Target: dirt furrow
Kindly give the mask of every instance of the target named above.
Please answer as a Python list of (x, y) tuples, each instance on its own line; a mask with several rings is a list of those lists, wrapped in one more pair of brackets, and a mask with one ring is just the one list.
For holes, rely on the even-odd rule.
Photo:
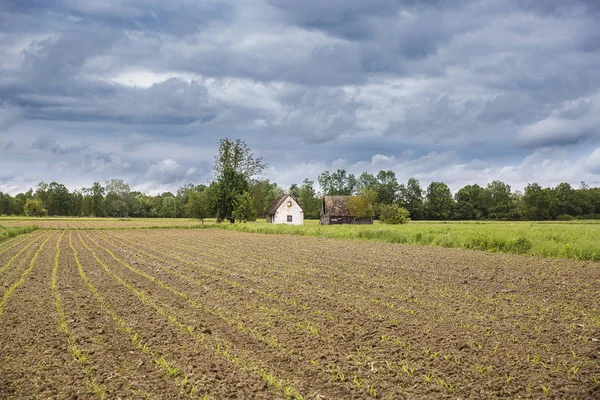
[[(67, 236), (62, 242), (56, 280), (56, 289), (64, 315), (64, 326), (62, 330), (76, 360), (85, 359), (80, 363), (83, 370), (88, 376), (89, 386), (95, 386), (94, 391), (110, 398), (174, 398), (179, 397), (179, 388), (158, 368), (154, 365), (154, 360), (139, 350), (126, 333), (121, 331), (119, 327), (101, 307), (85, 285), (78, 273), (78, 266)], [(89, 274), (93, 275), (99, 273), (86, 265)]]
[[(253, 398), (270, 391), (263, 379), (244, 371), (248, 366), (238, 364), (235, 360), (216, 353), (217, 345), (212, 351), (209, 345), (211, 341), (211, 331), (195, 331), (195, 327), (189, 327), (183, 324), (161, 304), (153, 299), (153, 289), (142, 288), (141, 290), (113, 273), (114, 262), (101, 260), (93, 248), (83, 238), (78, 236), (77, 251), (84, 257), (86, 265), (93, 264), (100, 265), (103, 274), (89, 277), (100, 293), (110, 293), (110, 301), (115, 309), (129, 309), (133, 313), (122, 317), (134, 330), (138, 331), (146, 343), (175, 362), (180, 369), (182, 376), (194, 377), (196, 390), (202, 390), (217, 398)], [(226, 353), (229, 349), (223, 347), (219, 350)]]
[[(353, 364), (357, 354), (356, 349), (361, 347), (368, 348), (378, 348), (379, 352), (392, 352), (397, 353), (402, 350), (399, 345), (392, 343), (393, 334), (402, 337), (402, 347), (406, 346), (406, 339), (402, 334), (404, 326), (399, 326), (392, 332), (384, 330), (377, 331), (382, 324), (376, 320), (371, 327), (362, 326), (358, 328), (357, 335), (352, 335), (352, 329), (335, 338), (335, 343), (327, 336), (329, 329), (318, 332), (315, 326), (308, 323), (304, 328), (307, 332), (298, 332), (298, 329), (290, 329), (286, 326), (287, 318), (276, 315), (277, 319), (271, 321), (266, 334), (277, 332), (286, 340), (279, 340), (289, 348), (302, 355), (297, 363), (302, 363), (302, 358), (306, 364), (309, 360), (314, 364), (316, 359), (323, 364), (321, 370), (326, 374), (337, 376), (356, 374), (364, 377), (364, 373)], [(247, 309), (248, 302), (240, 302), (239, 297), (248, 297), (246, 293), (240, 292), (236, 302), (235, 296), (228, 296), (231, 300), (224, 299), (222, 306), (241, 315), (247, 314), (243, 321), (254, 325), (265, 322), (265, 316), (251, 313), (257, 310)], [(206, 300), (213, 295), (214, 288), (212, 286), (210, 290), (202, 291), (202, 299)], [(192, 290), (184, 282), (176, 283), (184, 291)], [(357, 315), (347, 317), (351, 322), (348, 326), (352, 326), (352, 322), (361, 320)], [(394, 380), (387, 377), (385, 387)], [(451, 379), (453, 374), (445, 374), (446, 379)], [(452, 370), (450, 363), (446, 363), (446, 369)], [(421, 365), (419, 369), (427, 370), (427, 365)], [(382, 337), (389, 337), (391, 340), (381, 341)], [(438, 367), (438, 377), (444, 369)], [(294, 314), (298, 314), (302, 310), (296, 309)], [(352, 363), (343, 361), (352, 359)], [(137, 267), (144, 268), (143, 263)], [(238, 289), (231, 287), (232, 292)], [(402, 357), (405, 363), (407, 357)], [(291, 328), (298, 328), (292, 324)], [(318, 342), (318, 338), (325, 339)], [(163, 267), (157, 266), (161, 271)], [(442, 360), (441, 356), (438, 360)]]
[[(585, 303), (579, 302), (593, 285), (599, 286), (597, 276), (585, 285), (579, 285), (586, 271), (593, 273), (594, 269), (585, 269), (590, 263), (580, 263), (561, 260), (545, 260), (497, 254), (481, 254), (486, 263), (477, 265), (473, 252), (450, 251), (444, 256), (445, 249), (416, 248), (408, 246), (409, 255), (402, 254), (395, 271), (387, 269), (392, 279), (364, 282), (365, 271), (374, 270), (382, 263), (374, 252), (371, 259), (375, 268), (353, 264), (346, 272), (361, 268), (354, 279), (322, 279), (319, 287), (295, 277), (298, 288), (291, 284), (280, 287), (315, 297), (314, 303), (319, 303), (318, 293), (352, 303), (355, 308), (369, 310), (373, 317), (386, 314), (386, 299), (395, 299), (399, 289), (396, 283), (405, 280), (410, 284), (401, 299), (410, 299), (409, 304), (416, 314), (399, 315), (400, 327), (386, 328), (384, 323), (365, 324), (364, 317), (357, 319), (353, 313), (340, 313), (340, 309), (330, 310), (340, 318), (350, 317), (342, 321), (342, 326), (357, 326), (358, 339), (367, 346), (386, 337), (399, 343), (417, 343), (424, 360), (432, 353), (439, 360), (444, 356), (451, 356), (450, 361), (444, 360), (449, 369), (458, 370), (470, 393), (490, 366), (497, 376), (490, 381), (489, 393), (502, 392), (505, 381), (509, 381), (514, 391), (529, 390), (530, 386), (544, 377), (551, 376), (553, 381), (560, 381), (561, 377), (568, 377), (564, 390), (585, 384), (580, 375), (569, 373), (580, 365), (591, 373), (598, 368), (596, 363), (585, 357), (572, 356), (571, 350), (582, 348), (583, 354), (594, 354), (593, 343), (590, 338), (598, 328), (594, 299)], [(560, 290), (572, 296), (552, 296), (549, 292), (546, 298), (538, 298), (540, 291), (524, 297), (511, 290), (512, 278), (522, 282), (531, 282), (529, 271), (537, 265), (543, 275), (563, 279)], [(319, 247), (314, 238), (298, 238), (316, 254), (312, 261), (325, 272), (335, 274), (341, 268), (318, 263)], [(263, 235), (246, 235), (246, 242), (238, 237), (231, 241), (244, 250), (244, 256), (252, 252), (252, 238), (257, 242), (256, 247), (263, 246)], [(373, 252), (373, 247), (381, 250), (389, 262), (389, 248), (395, 245), (365, 243), (365, 252)], [(273, 260), (265, 267), (273, 269), (274, 274), (292, 267)], [(556, 340), (557, 328), (564, 330), (560, 337), (569, 338), (572, 347), (566, 347)], [(300, 259), (299, 268), (305, 268), (303, 259), (290, 250), (281, 258)], [(176, 239), (176, 233), (170, 232), (173, 238), (163, 238), (163, 243), (181, 243), (186, 235)], [(462, 368), (457, 368), (451, 361), (454, 356), (462, 358)], [(406, 246), (395, 246), (399, 253), (406, 253)], [(439, 272), (453, 270), (458, 278), (447, 278), (453, 274)], [(493, 278), (492, 283), (481, 284), (483, 278)], [(205, 243), (210, 250), (210, 240), (198, 245), (199, 250)], [(562, 319), (581, 320), (579, 325)], [(455, 253), (467, 253), (467, 257), (456, 257)], [(358, 293), (372, 294), (370, 298), (356, 295)], [(498, 279), (494, 274), (504, 274), (507, 278)], [(518, 350), (524, 346), (528, 348), (528, 354)], [(385, 354), (378, 351), (375, 358), (380, 358)], [(549, 302), (555, 302), (555, 307), (548, 308)], [(505, 322), (516, 317), (517, 323)], [(237, 267), (232, 263), (228, 263), (226, 268)], [(489, 274), (490, 264), (496, 272)], [(251, 298), (253, 294), (248, 293), (242, 298)], [(583, 288), (580, 294), (572, 288)], [(448, 263), (444, 266), (440, 266), (440, 260)], [(480, 354), (475, 359), (469, 353)], [(559, 267), (569, 265), (565, 271)], [(457, 307), (447, 307), (456, 302)], [(436, 321), (442, 315), (443, 321)]]
[[(136, 286), (158, 298), (163, 306), (169, 308), (172, 313), (193, 326), (210, 329), (213, 336), (220, 335), (237, 348), (253, 349), (250, 353), (260, 353), (266, 365), (277, 366), (280, 371), (288, 375), (297, 375), (300, 384), (310, 388), (307, 382), (315, 383), (320, 382), (324, 390), (332, 393), (337, 398), (349, 398), (355, 396), (351, 387), (347, 388), (342, 385), (330, 384), (330, 373), (324, 373), (326, 366), (320, 366), (315, 363), (311, 364), (309, 355), (305, 354), (307, 348), (317, 348), (319, 354), (314, 353), (316, 359), (320, 359), (320, 356), (325, 350), (322, 342), (309, 343), (315, 338), (305, 330), (293, 327), (292, 332), (286, 331), (280, 332), (287, 345), (283, 350), (280, 344), (273, 340), (273, 336), (258, 337), (256, 327), (266, 322), (263, 318), (257, 318), (250, 314), (245, 316), (245, 312), (253, 310), (236, 307), (245, 303), (228, 301), (222, 297), (224, 307), (213, 308), (203, 304), (206, 292), (197, 293), (197, 288), (186, 282), (174, 282), (169, 275), (163, 274), (158, 270), (149, 270), (137, 264), (135, 268), (142, 267), (141, 273), (150, 277), (145, 279), (123, 267), (119, 273)], [(293, 337), (297, 337), (299, 341), (294, 345)], [(281, 366), (285, 366), (289, 369), (283, 371)], [(277, 326), (284, 321), (276, 321)], [(231, 313), (234, 308), (237, 313)], [(327, 392), (322, 393), (331, 396)], [(90, 235), (92, 240), (94, 235)]]
[(56, 328), (55, 313), (49, 284), (53, 265), (54, 246), (58, 238), (58, 234), (47, 235), (47, 237), (34, 254), (29, 255), (27, 274), (22, 275), (22, 284), (15, 289), (2, 307), (0, 337), (0, 393), (7, 397), (15, 396), (19, 398), (68, 398), (87, 397), (87, 390), (82, 381), (82, 373), (67, 350), (65, 342)]

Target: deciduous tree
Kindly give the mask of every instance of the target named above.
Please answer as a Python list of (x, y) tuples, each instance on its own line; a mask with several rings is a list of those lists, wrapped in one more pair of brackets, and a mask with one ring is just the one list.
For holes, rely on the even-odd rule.
[(261, 173), (266, 166), (260, 157), (255, 157), (247, 144), (239, 139), (234, 141), (230, 139), (226, 138), (219, 141), (219, 152), (215, 159), (214, 169), (217, 186), (216, 202), (217, 216), (217, 221), (228, 219), (233, 223), (236, 219), (233, 215), (234, 207), (234, 202), (242, 194), (248, 191), (251, 178)]

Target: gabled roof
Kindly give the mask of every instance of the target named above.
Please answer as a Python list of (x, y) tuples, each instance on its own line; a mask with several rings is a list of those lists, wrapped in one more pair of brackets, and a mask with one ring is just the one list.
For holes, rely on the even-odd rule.
[(284, 202), (289, 196), (290, 195), (282, 195), (275, 199), (271, 204), (266, 214), (267, 215), (274, 215), (278, 209)]
[(354, 196), (326, 196), (323, 198), (324, 210), (324, 215), (331, 216), (353, 216), (349, 208), (349, 202)]

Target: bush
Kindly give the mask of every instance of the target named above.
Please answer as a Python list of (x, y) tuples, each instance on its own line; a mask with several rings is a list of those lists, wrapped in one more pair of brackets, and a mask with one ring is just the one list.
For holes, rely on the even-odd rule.
[(48, 215), (48, 211), (43, 207), (41, 200), (37, 199), (28, 199), (24, 206), (24, 211), (26, 216), (35, 216), (39, 217)]
[(528, 252), (533, 246), (532, 242), (528, 239), (523, 237), (520, 237), (510, 244), (507, 249), (509, 252), (517, 254), (524, 254)]
[(409, 214), (408, 210), (404, 208), (397, 205), (391, 204), (386, 205), (381, 205), (379, 209), (380, 215), (380, 221), (387, 224), (402, 224), (410, 222)]
[(568, 214), (562, 214), (556, 217), (558, 218), (555, 218), (559, 221), (571, 221), (575, 219), (576, 218)]

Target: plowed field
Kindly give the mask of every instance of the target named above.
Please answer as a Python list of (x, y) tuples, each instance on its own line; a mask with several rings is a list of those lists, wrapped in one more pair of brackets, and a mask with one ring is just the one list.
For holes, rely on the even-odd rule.
[(36, 231), (0, 244), (0, 398), (253, 398), (358, 399), (367, 398), (412, 399), (600, 398), (600, 264), (435, 248), (281, 235), (264, 235), (216, 230), (146, 230), (70, 231)]
[(17, 219), (13, 220), (9, 219), (0, 220), (0, 224), (7, 227), (22, 227), (35, 225), (47, 229), (117, 229), (140, 228), (156, 227), (179, 226), (193, 226), (202, 224), (199, 220), (186, 219), (153, 218), (113, 219), (108, 218), (98, 219), (88, 218), (90, 219), (62, 218), (49, 219), (41, 218), (29, 218), (27, 219)]

